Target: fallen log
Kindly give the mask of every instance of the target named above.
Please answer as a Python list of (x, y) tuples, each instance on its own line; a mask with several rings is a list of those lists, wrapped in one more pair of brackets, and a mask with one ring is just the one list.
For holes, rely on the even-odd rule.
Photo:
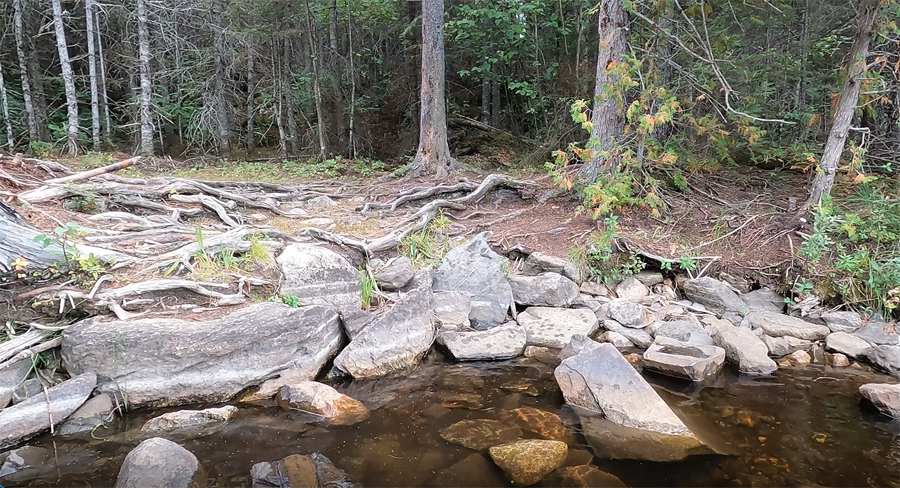
[(139, 156), (116, 163), (111, 164), (100, 168), (78, 173), (64, 177), (57, 178), (45, 181), (44, 184), (55, 184), (83, 180), (102, 174), (114, 172), (132, 166), (142, 158)]

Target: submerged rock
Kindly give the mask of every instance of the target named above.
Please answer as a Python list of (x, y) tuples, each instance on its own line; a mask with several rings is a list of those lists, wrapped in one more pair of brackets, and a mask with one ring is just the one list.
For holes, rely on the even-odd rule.
[(78, 409), (88, 398), (96, 385), (97, 379), (96, 375), (92, 373), (84, 373), (48, 389), (45, 395), (36, 396), (28, 399), (16, 405), (0, 411), (0, 451), (30, 438), (50, 428), (52, 422), (53, 427), (64, 421)]
[(308, 455), (295, 454), (274, 462), (263, 462), (255, 464), (251, 469), (251, 488), (268, 488), (272, 487), (287, 488), (362, 488), (359, 484), (352, 481), (347, 473), (339, 469), (325, 456), (319, 453), (306, 454)]
[(574, 264), (563, 259), (554, 256), (539, 252), (533, 252), (525, 259), (522, 272), (527, 275), (537, 275), (546, 272), (552, 272), (557, 273), (571, 280), (577, 284), (582, 283), (582, 277), (578, 267)]
[(525, 431), (532, 432), (545, 439), (554, 440), (563, 440), (566, 436), (567, 432), (559, 416), (553, 413), (531, 407), (525, 407), (512, 410), (505, 410), (500, 413), (500, 420), (508, 424), (516, 426)]
[(579, 465), (563, 467), (558, 469), (546, 476), (540, 486), (559, 488), (626, 488), (626, 485), (619, 478), (596, 467), (591, 465)]
[(704, 445), (701, 441), (694, 437), (667, 434), (624, 426), (597, 416), (581, 416), (581, 423), (583, 435), (597, 456), (606, 459), (628, 459), (658, 462), (669, 462), (682, 460), (691, 455), (713, 454), (716, 453)]
[(594, 314), (589, 309), (565, 309), (542, 307), (530, 307), (518, 315), (518, 323), (526, 330), (528, 345), (562, 348), (571, 340), (572, 336), (578, 334), (589, 335), (596, 331), (599, 322)]
[(765, 343), (749, 329), (719, 323), (710, 327), (716, 345), (724, 349), (726, 354), (726, 359), (730, 362), (737, 365), (740, 372), (747, 374), (769, 374), (777, 370), (777, 365), (768, 355), (768, 349)]
[(867, 355), (872, 350), (872, 346), (864, 340), (846, 332), (835, 332), (826, 337), (826, 346), (828, 350), (842, 353), (852, 358), (863, 357)]
[(51, 480), (58, 480), (64, 475), (91, 473), (96, 470), (95, 466), (100, 454), (95, 450), (81, 448), (74, 451), (49, 449), (35, 446), (26, 446), (0, 454), (0, 484), (7, 486), (15, 484), (21, 486), (44, 484)]
[(723, 314), (727, 312), (740, 313), (748, 310), (747, 306), (738, 294), (729, 286), (725, 283), (714, 279), (710, 277), (700, 277), (702, 278), (688, 280), (684, 282), (684, 292), (687, 298), (694, 302), (701, 304), (710, 310), (718, 314)]
[(175, 433), (192, 432), (213, 427), (219, 427), (230, 421), (238, 411), (237, 407), (231, 406), (212, 408), (201, 410), (183, 410), (164, 414), (148, 420), (141, 428), (141, 432), (148, 433)]
[(620, 298), (611, 301), (608, 305), (608, 310), (609, 318), (616, 321), (622, 325), (631, 328), (643, 328), (650, 324), (653, 318), (652, 314), (645, 307), (626, 299)]
[(489, 448), (490, 456), (515, 484), (522, 486), (529, 486), (538, 482), (548, 474), (560, 467), (566, 459), (568, 448), (566, 444), (562, 442), (549, 440), (521, 440)]
[(374, 271), (374, 278), (383, 291), (396, 291), (401, 289), (409, 283), (413, 279), (415, 272), (412, 261), (407, 256), (400, 256), (390, 260), (385, 265)]
[(112, 394), (105, 393), (94, 397), (88, 400), (71, 415), (60, 427), (58, 432), (63, 435), (75, 434), (75, 433), (91, 431), (97, 427), (112, 421), (114, 417), (117, 406), (114, 404)]
[(115, 488), (139, 488), (154, 487), (177, 488), (192, 488), (203, 485), (203, 472), (196, 457), (190, 452), (174, 442), (159, 437), (155, 437), (143, 441), (126, 456), (119, 472)]
[(445, 346), (456, 360), (462, 361), (481, 360), (501, 360), (514, 358), (520, 356), (525, 348), (527, 335), (525, 329), (515, 322), (511, 322), (485, 331), (456, 331), (442, 332), (438, 338), (438, 342)]
[(767, 312), (753, 312), (747, 315), (744, 320), (749, 327), (753, 329), (762, 329), (765, 334), (774, 337), (791, 336), (799, 339), (810, 340), (821, 340), (831, 333), (830, 329), (827, 327), (810, 323), (801, 319), (775, 312)]
[(498, 325), (504, 321), (512, 304), (512, 291), (507, 278), (508, 260), (500, 256), (490, 248), (486, 238), (487, 233), (481, 233), (467, 243), (451, 249), (445, 256), (434, 274), (433, 288), (434, 292), (449, 291), (463, 291), (471, 296), (471, 309), (468, 319), (487, 324)]
[(517, 427), (508, 425), (498, 420), (486, 419), (476, 419), (474, 420), (463, 420), (441, 430), (439, 435), (448, 442), (456, 443), (473, 450), (481, 450), (518, 439), (522, 436), (522, 430)]
[(521, 305), (532, 306), (568, 307), (578, 298), (578, 286), (571, 280), (559, 274), (552, 272), (546, 272), (535, 276), (510, 276), (508, 280), (511, 288), (514, 302)]
[(290, 410), (299, 410), (324, 417), (332, 425), (352, 425), (363, 421), (369, 417), (369, 411), (361, 402), (346, 395), (340, 393), (330, 386), (313, 381), (305, 381), (280, 388), (276, 397), (276, 402), (280, 407)]
[(697, 381), (702, 381), (714, 378), (721, 373), (725, 360), (725, 350), (720, 347), (707, 345), (695, 344), (668, 338), (664, 336), (657, 336), (654, 343), (643, 355), (643, 367), (667, 375)]
[(280, 293), (297, 297), (300, 305), (324, 305), (333, 307), (342, 313), (361, 308), (361, 282), (358, 270), (340, 255), (326, 248), (310, 244), (295, 243), (287, 245), (280, 255), (275, 259), (281, 267), (284, 277)]
[(476, 453), (469, 456), (447, 468), (442, 470), (428, 483), (428, 487), (439, 487), (456, 488), (460, 487), (481, 488), (490, 488), (506, 485), (508, 482), (499, 468), (484, 456)]
[(881, 384), (872, 383), (862, 385), (859, 390), (863, 397), (870, 401), (881, 413), (896, 419), (900, 419), (900, 385), (894, 384)]

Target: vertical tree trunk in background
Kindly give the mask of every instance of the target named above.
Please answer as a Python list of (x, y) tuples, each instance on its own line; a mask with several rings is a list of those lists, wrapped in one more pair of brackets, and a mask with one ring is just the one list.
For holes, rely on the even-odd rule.
[(152, 96), (152, 88), (150, 76), (151, 69), (150, 64), (150, 41), (146, 0), (137, 0), (137, 9), (139, 56), (140, 86), (140, 153), (144, 155), (154, 155), (154, 136), (153, 115), (151, 110)]
[(872, 37), (879, 6), (879, 0), (862, 0), (858, 21), (858, 28), (850, 50), (846, 80), (835, 111), (832, 127), (813, 181), (808, 200), (800, 209), (801, 213), (805, 213), (813, 206), (818, 204), (824, 196), (830, 195), (841, 154), (844, 148), (853, 116), (858, 102), (861, 84), (866, 67), (869, 44)]
[(6, 127), (7, 137), (7, 145), (10, 152), (13, 152), (15, 145), (13, 128), (9, 110), (8, 96), (5, 82), (3, 74), (2, 63), (0, 63), (0, 107), (2, 107), (2, 113)]
[(591, 121), (593, 125), (591, 136), (593, 154), (591, 158), (579, 172), (579, 177), (589, 183), (596, 182), (602, 168), (612, 173), (617, 167), (620, 159), (616, 152), (616, 143), (624, 129), (624, 119), (620, 100), (615, 96), (611, 96), (616, 90), (616, 86), (620, 81), (619, 76), (613, 74), (608, 71), (621, 61), (626, 48), (627, 39), (626, 20), (622, 0), (601, 0), (598, 6), (599, 14), (599, 45), (593, 107)]
[(420, 132), (418, 148), (409, 175), (416, 176), (423, 174), (435, 174), (440, 178), (445, 178), (456, 171), (458, 163), (451, 157), (448, 144), (445, 93), (445, 64), (443, 26), (444, 20), (444, 0), (422, 0), (422, 43), (420, 109)]
[(85, 0), (86, 38), (87, 36), (88, 50), (89, 72), (91, 98), (92, 132), (93, 150), (99, 150), (100, 146), (100, 138), (101, 128), (100, 117), (99, 94), (96, 57), (94, 35), (94, 9), (93, 0)]
[(481, 122), (487, 124), (491, 124), (491, 80), (486, 76), (482, 81), (481, 111)]
[(337, 0), (331, 0), (329, 10), (330, 25), (329, 34), (329, 41), (331, 53), (331, 70), (332, 84), (334, 96), (334, 126), (338, 150), (342, 149), (344, 144), (345, 132), (343, 117), (345, 113), (341, 79), (343, 67), (339, 53), (338, 38), (338, 29), (339, 31), (337, 4)]
[(112, 146), (112, 131), (107, 86), (105, 59), (104, 55), (102, 38), (99, 17), (95, 10), (94, 23), (97, 29), (96, 39), (99, 62), (101, 105), (103, 116), (103, 129), (105, 142), (108, 146)]
[(308, 40), (312, 63), (314, 82), (314, 94), (317, 118), (317, 128), (319, 143), (319, 147), (318, 160), (325, 160), (327, 153), (327, 145), (325, 135), (325, 128), (324, 115), (322, 105), (322, 98), (320, 82), (319, 63), (319, 53), (318, 44), (314, 39), (314, 35), (310, 9), (308, 0), (305, 0), (306, 13), (307, 33)]
[(349, 68), (351, 88), (350, 102), (349, 127), (348, 143), (350, 158), (355, 159), (357, 155), (356, 153), (355, 130), (355, 119), (356, 88), (354, 59), (355, 57), (353, 39), (353, 20), (352, 7), (350, 2), (348, 2), (348, 50)]
[(297, 155), (300, 151), (300, 140), (298, 136), (298, 130), (295, 107), (295, 98), (291, 82), (292, 52), (291, 43), (289, 39), (285, 37), (282, 69), (281, 73), (282, 77), (281, 86), (287, 118), (285, 127), (288, 152), (292, 155)]
[(283, 77), (281, 72), (282, 64), (276, 61), (278, 46), (276, 42), (272, 42), (272, 47), (271, 52), (274, 54), (270, 57), (271, 63), (273, 93), (276, 100), (275, 107), (275, 120), (279, 136), (279, 154), (283, 157), (287, 157), (288, 151), (288, 145), (287, 136), (285, 128), (284, 115)]
[(70, 157), (76, 156), (79, 150), (78, 143), (78, 132), (79, 126), (77, 99), (73, 72), (71, 67), (64, 29), (62, 8), (60, 0), (51, 0), (53, 12), (54, 25), (62, 77), (65, 90), (68, 120), (67, 127), (67, 150)]
[[(670, 93), (673, 79), (673, 56), (674, 42), (670, 36), (665, 33), (675, 34), (672, 31), (673, 24), (669, 16), (672, 12), (672, 8), (667, 8), (662, 13), (657, 23), (663, 32), (658, 35), (656, 47), (657, 68), (659, 75), (659, 85), (664, 88)], [(673, 123), (658, 123), (653, 130), (652, 135), (659, 143), (664, 145), (668, 141), (673, 129)]]
[(254, 51), (248, 42), (247, 49), (247, 83), (248, 89), (246, 105), (247, 105), (247, 117), (245, 141), (245, 145), (247, 149), (252, 151), (255, 147), (255, 128), (254, 119), (256, 110), (254, 103), (256, 91), (256, 83), (254, 67)]
[(229, 100), (227, 93), (229, 75), (228, 68), (230, 64), (225, 59), (228, 53), (226, 43), (224, 18), (221, 1), (217, 1), (213, 3), (211, 24), (214, 31), (214, 59), (215, 73), (212, 80), (213, 88), (209, 94), (204, 97), (208, 103), (211, 103), (216, 127), (218, 134), (218, 149), (221, 154), (226, 155), (230, 154), (234, 135), (233, 126), (233, 107)]
[(19, 60), (20, 76), (29, 136), (30, 141), (37, 141), (41, 140), (41, 133), (35, 111), (32, 96), (30, 77), (30, 72), (28, 68), (28, 63), (24, 47), (23, 17), (23, 0), (13, 0), (14, 14), (13, 22), (17, 53)]

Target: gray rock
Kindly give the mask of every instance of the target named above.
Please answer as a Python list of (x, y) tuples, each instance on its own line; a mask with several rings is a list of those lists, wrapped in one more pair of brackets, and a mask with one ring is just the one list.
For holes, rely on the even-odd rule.
[(628, 487), (619, 478), (592, 465), (586, 464), (581, 464), (577, 465), (571, 465), (562, 467), (554, 471), (545, 477), (542, 483), (543, 486), (564, 487), (593, 488), (623, 488)]
[(879, 345), (900, 345), (900, 337), (894, 327), (884, 322), (872, 320), (857, 330), (852, 334), (868, 342), (874, 346)]
[(693, 332), (689, 335), (688, 342), (705, 345), (715, 345), (715, 341), (705, 330), (700, 332)]
[(896, 384), (881, 384), (871, 383), (860, 386), (859, 390), (863, 397), (870, 401), (881, 413), (896, 419), (900, 419), (900, 385)]
[(273, 487), (286, 488), (362, 488), (359, 484), (352, 481), (348, 474), (338, 468), (325, 456), (319, 453), (313, 453), (304, 455), (298, 454), (288, 456), (278, 461), (256, 463), (251, 469), (251, 488), (269, 488)]
[(370, 310), (353, 310), (351, 311), (345, 311), (341, 317), (341, 322), (346, 333), (351, 340), (354, 338), (378, 316)]
[(741, 313), (747, 311), (748, 307), (737, 293), (725, 283), (714, 279), (710, 277), (700, 277), (702, 278), (687, 280), (684, 284), (684, 292), (688, 299), (704, 306), (709, 310), (721, 315), (727, 312)]
[(32, 377), (20, 383), (15, 389), (12, 394), (12, 403), (17, 404), (43, 392), (44, 385), (40, 379)]
[(569, 307), (578, 297), (578, 286), (571, 280), (559, 274), (551, 272), (546, 272), (533, 276), (510, 276), (508, 280), (512, 291), (514, 302), (521, 305), (532, 306)]
[(564, 360), (554, 371), (554, 375), (567, 402), (575, 406), (602, 413), (610, 421), (624, 426), (679, 436), (694, 437), (690, 431), (653, 389), (612, 344), (593, 343), (586, 346), (577, 354)]
[(647, 348), (652, 344), (653, 338), (645, 329), (636, 329), (623, 326), (616, 321), (612, 320), (604, 320), (602, 326), (606, 330), (618, 333), (625, 337), (635, 345), (642, 348)]
[(520, 356), (525, 348), (527, 336), (525, 329), (515, 322), (511, 322), (486, 331), (464, 332), (451, 331), (443, 332), (439, 335), (438, 341), (444, 345), (455, 359), (460, 361), (499, 360), (510, 359)]
[(608, 305), (608, 313), (609, 317), (624, 326), (632, 328), (643, 328), (650, 324), (653, 318), (652, 314), (644, 307), (627, 299), (621, 298), (611, 301)]
[(76, 376), (69, 380), (48, 389), (46, 395), (35, 396), (16, 405), (0, 411), (0, 451), (30, 438), (50, 428), (52, 419), (53, 427), (64, 421), (84, 403), (90, 395), (97, 383), (97, 377), (92, 372)]
[(433, 317), (433, 294), (425, 278), (418, 286), (401, 297), (388, 312), (376, 319), (353, 339), (350, 343), (334, 360), (334, 366), (357, 379), (384, 376), (392, 373), (407, 371), (417, 364), (430, 348), (435, 338), (435, 327)]
[(650, 291), (648, 287), (639, 281), (634, 276), (630, 276), (617, 285), (616, 290), (616, 294), (618, 298), (637, 302), (649, 295)]
[(846, 332), (835, 332), (826, 337), (826, 346), (828, 350), (838, 352), (844, 354), (849, 357), (856, 358), (865, 356), (872, 350), (872, 346), (864, 340)]
[(145, 433), (166, 434), (193, 432), (222, 426), (230, 421), (238, 411), (237, 407), (229, 406), (199, 410), (183, 410), (164, 414), (150, 419), (142, 426), (141, 431)]
[(25, 380), (31, 371), (33, 367), (32, 361), (28, 360), (21, 360), (0, 371), (0, 410), (8, 405), (12, 399), (13, 393)]
[(338, 204), (332, 199), (326, 195), (321, 195), (305, 201), (304, 206), (309, 208), (337, 206)]
[(900, 346), (894, 345), (877, 345), (866, 355), (869, 361), (894, 376), (900, 376)]
[(471, 298), (468, 293), (460, 291), (452, 292), (434, 292), (434, 308), (435, 320), (440, 329), (445, 330), (458, 330), (466, 328), (470, 325), (469, 315), (471, 310)]
[(389, 291), (396, 291), (401, 289), (409, 283), (413, 279), (415, 272), (412, 261), (408, 257), (400, 256), (390, 260), (373, 273), (376, 281), (382, 290)]
[(574, 264), (568, 261), (554, 256), (539, 252), (532, 252), (525, 260), (522, 271), (525, 275), (536, 275), (545, 272), (552, 272), (560, 274), (579, 284), (583, 281), (582, 275), (578, 267)]
[(82, 432), (90, 432), (98, 426), (111, 422), (114, 418), (116, 406), (114, 404), (112, 395), (108, 393), (103, 393), (88, 400), (69, 417), (59, 428), (58, 433), (62, 435), (69, 435)]
[(824, 339), (831, 331), (825, 326), (810, 323), (798, 318), (775, 312), (752, 312), (743, 319), (749, 328), (760, 329), (767, 335), (774, 337), (791, 336), (799, 339), (810, 340), (819, 340)]
[(203, 473), (197, 459), (193, 454), (174, 442), (159, 437), (155, 437), (143, 441), (126, 456), (120, 469), (115, 488), (139, 488), (154, 487), (177, 488), (191, 488), (202, 485)]
[(340, 313), (361, 309), (361, 283), (359, 271), (340, 255), (326, 248), (314, 245), (297, 243), (288, 245), (276, 259), (283, 271), (284, 279), (280, 294), (298, 297), (300, 305), (324, 305), (334, 307)]
[(634, 347), (634, 345), (628, 338), (623, 335), (613, 331), (606, 331), (598, 337), (598, 341), (603, 342), (607, 342), (612, 344), (618, 348), (625, 348)]
[(833, 332), (843, 332), (850, 333), (855, 331), (861, 327), (863, 323), (862, 318), (859, 313), (851, 311), (836, 311), (822, 314), (820, 317), (825, 323), (828, 328)]
[(741, 297), (751, 312), (766, 311), (779, 313), (784, 309), (785, 305), (784, 297), (774, 291), (766, 289), (760, 289), (749, 292)]
[(481, 233), (467, 243), (452, 249), (447, 253), (434, 274), (433, 288), (434, 292), (461, 291), (468, 293), (471, 299), (470, 319), (486, 324), (497, 325), (505, 321), (508, 311), (512, 305), (512, 292), (507, 279), (508, 260), (500, 256), (491, 249), (486, 239), (486, 233)]
[(677, 320), (662, 323), (658, 328), (655, 335), (657, 338), (661, 336), (681, 341), (688, 341), (693, 333), (704, 333), (704, 330), (701, 325), (687, 320)]
[(594, 283), (594, 282), (585, 281), (581, 284), (579, 292), (594, 296), (608, 297), (609, 293), (609, 289), (603, 284)]
[(278, 392), (275, 402), (281, 407), (288, 410), (298, 410), (323, 417), (329, 424), (338, 426), (353, 425), (366, 420), (369, 416), (369, 411), (360, 401), (339, 392), (330, 386), (313, 381), (303, 381), (295, 384), (283, 386)]
[(737, 365), (740, 372), (748, 374), (769, 374), (778, 369), (776, 363), (768, 357), (768, 349), (765, 343), (749, 329), (719, 323), (710, 326), (715, 344), (726, 350), (726, 359), (730, 362)]
[(577, 334), (589, 335), (596, 331), (599, 322), (594, 314), (588, 309), (565, 309), (541, 307), (530, 307), (518, 315), (518, 323), (525, 329), (527, 336), (527, 343), (531, 345), (561, 348), (568, 344), (572, 337)]
[(725, 350), (720, 347), (696, 344), (673, 339), (663, 336), (657, 336), (654, 342), (643, 355), (643, 367), (667, 375), (697, 381), (702, 381), (714, 378), (720, 374), (723, 368), (725, 360)]
[(559, 362), (576, 355), (587, 349), (590, 349), (596, 341), (593, 340), (584, 334), (577, 334), (572, 337), (569, 343), (566, 344), (560, 351), (557, 358)]
[(763, 334), (762, 339), (768, 349), (770, 355), (777, 357), (785, 356), (793, 352), (794, 348), (790, 345), (786, 339), (782, 337), (774, 337)]
[(473, 420), (463, 420), (441, 430), (439, 435), (446, 441), (459, 444), (474, 450), (482, 450), (519, 439), (523, 434), (522, 430), (515, 426), (511, 426), (497, 420), (487, 419), (475, 419)]
[(716, 454), (697, 438), (679, 435), (671, 435), (647, 430), (628, 427), (607, 420), (595, 415), (590, 416), (581, 416), (581, 424), (584, 437), (596, 455), (603, 459), (628, 459), (657, 462), (665, 462), (680, 461), (692, 455)]
[(321, 306), (294, 308), (274, 302), (262, 302), (219, 318), (205, 321), (190, 321), (167, 318), (154, 318), (107, 322), (91, 319), (71, 325), (63, 334), (62, 351), (63, 364), (70, 374), (96, 373), (101, 380), (99, 387), (101, 391), (121, 394), (127, 398), (129, 407), (175, 405), (205, 402), (214, 403), (226, 401), (247, 388), (258, 385), (278, 372), (293, 369), (305, 370), (308, 379), (314, 378), (339, 349), (343, 341), (340, 322), (334, 310)]
[(15, 485), (22, 486), (56, 482), (64, 476), (72, 474), (88, 474), (94, 472), (99, 456), (99, 452), (81, 447), (76, 450), (60, 450), (50, 449), (34, 446), (24, 446), (0, 455), (0, 483), (6, 486)]
[(664, 278), (661, 272), (657, 271), (644, 270), (634, 275), (635, 279), (647, 287), (651, 287), (662, 284), (664, 282)]
[[(336, 226), (334, 220), (329, 218), (311, 218), (309, 219), (301, 220), (296, 223), (297, 226), (302, 228), (305, 227), (311, 227), (318, 228), (326, 230), (333, 230)], [(263, 216), (261, 221), (265, 221), (269, 220), (268, 217)]]

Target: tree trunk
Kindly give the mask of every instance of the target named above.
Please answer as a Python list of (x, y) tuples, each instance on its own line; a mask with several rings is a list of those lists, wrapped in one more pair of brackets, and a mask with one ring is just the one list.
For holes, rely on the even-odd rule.
[(491, 124), (491, 81), (489, 77), (486, 76), (482, 81), (481, 113), (481, 122), (487, 124)]
[(33, 101), (28, 63), (24, 47), (23, 18), (23, 0), (14, 0), (13, 4), (14, 8), (14, 17), (13, 21), (15, 34), (16, 48), (19, 60), (20, 76), (29, 136), (30, 141), (35, 142), (41, 140), (41, 133), (36, 115)]
[(153, 115), (151, 110), (152, 96), (152, 88), (150, 76), (151, 71), (150, 62), (150, 41), (146, 0), (137, 0), (138, 39), (139, 43), (140, 99), (140, 154), (147, 156), (152, 156), (154, 152), (154, 136)]
[(625, 51), (627, 42), (626, 19), (622, 0), (601, 0), (599, 7), (599, 45), (593, 109), (591, 121), (593, 125), (591, 134), (592, 148), (592, 156), (579, 173), (579, 177), (589, 183), (595, 183), (602, 168), (612, 173), (617, 167), (620, 159), (616, 152), (616, 144), (624, 129), (624, 119), (622, 115), (622, 101), (615, 95), (620, 77), (607, 71), (620, 62)]
[(0, 106), (2, 106), (2, 114), (5, 122), (7, 135), (7, 145), (10, 152), (14, 152), (15, 145), (13, 128), (9, 110), (8, 96), (5, 82), (3, 74), (2, 63), (0, 63)]
[(418, 149), (410, 171), (410, 176), (417, 176), (424, 173), (436, 175), (440, 178), (446, 178), (457, 169), (458, 163), (451, 157), (448, 144), (445, 93), (445, 64), (443, 26), (444, 18), (444, 0), (422, 0), (422, 50), (420, 102), (420, 133)]
[(353, 22), (352, 5), (348, 1), (348, 54), (351, 89), (350, 100), (349, 127), (348, 143), (350, 158), (355, 160), (356, 156), (355, 125), (355, 114), (356, 92), (355, 72), (354, 59), (355, 57), (353, 39)]
[(112, 146), (112, 131), (107, 86), (105, 59), (104, 54), (99, 18), (95, 12), (94, 23), (97, 29), (97, 34), (96, 38), (99, 61), (100, 80), (101, 86), (100, 90), (101, 98), (101, 104), (104, 121), (103, 126), (105, 142), (108, 146)]
[(94, 22), (94, 9), (93, 0), (85, 0), (85, 6), (86, 32), (88, 47), (89, 75), (90, 80), (91, 102), (92, 126), (92, 141), (94, 150), (99, 150), (101, 142), (101, 130), (97, 66), (94, 37), (95, 33)]
[(53, 11), (54, 26), (61, 70), (65, 91), (68, 118), (67, 131), (67, 147), (69, 156), (74, 157), (79, 153), (78, 128), (79, 122), (78, 113), (77, 98), (74, 79), (74, 74), (72, 70), (66, 40), (63, 21), (63, 14), (60, 0), (51, 0)]
[(254, 125), (255, 109), (254, 102), (256, 91), (256, 82), (254, 68), (254, 54), (251, 46), (248, 42), (247, 51), (247, 83), (248, 87), (247, 102), (247, 117), (245, 143), (247, 150), (252, 151), (255, 147), (255, 123)]
[(218, 148), (221, 155), (228, 155), (232, 147), (232, 140), (234, 136), (232, 117), (233, 108), (229, 102), (226, 91), (229, 75), (225, 58), (227, 56), (224, 19), (221, 2), (213, 2), (213, 16), (212, 23), (214, 31), (214, 49), (215, 73), (213, 81), (213, 89), (211, 95), (211, 99), (216, 127), (218, 134)]
[(858, 21), (858, 29), (852, 44), (849, 55), (847, 77), (834, 114), (833, 124), (814, 179), (808, 200), (800, 209), (801, 213), (805, 213), (813, 206), (818, 204), (824, 196), (830, 195), (841, 154), (844, 148), (853, 116), (858, 102), (861, 84), (866, 67), (866, 61), (879, 7), (879, 0), (862, 0)]
[(338, 32), (339, 28), (337, 10), (337, 0), (331, 0), (329, 10), (330, 23), (329, 36), (329, 40), (331, 52), (331, 69), (332, 83), (334, 94), (334, 113), (336, 141), (339, 150), (343, 147), (344, 143), (345, 131), (343, 119), (344, 113), (344, 103), (341, 83), (342, 65), (339, 54), (338, 37)]
[[(671, 31), (674, 24), (669, 17), (671, 14), (671, 8), (666, 8), (659, 18), (658, 24), (661, 31), (657, 37), (656, 54), (658, 63), (659, 81), (659, 85), (664, 88), (670, 93), (675, 92), (672, 88), (673, 74), (673, 58), (674, 42), (668, 34), (675, 34)], [(671, 135), (673, 128), (673, 123), (658, 123), (653, 130), (652, 135), (661, 145), (665, 145)]]
[(322, 98), (320, 82), (319, 63), (319, 54), (318, 43), (314, 41), (313, 25), (311, 19), (311, 14), (308, 0), (305, 0), (307, 30), (307, 34), (312, 63), (314, 87), (314, 92), (317, 120), (317, 128), (319, 143), (319, 149), (318, 160), (325, 160), (327, 153), (327, 145), (325, 135), (325, 130), (324, 115), (322, 107)]

